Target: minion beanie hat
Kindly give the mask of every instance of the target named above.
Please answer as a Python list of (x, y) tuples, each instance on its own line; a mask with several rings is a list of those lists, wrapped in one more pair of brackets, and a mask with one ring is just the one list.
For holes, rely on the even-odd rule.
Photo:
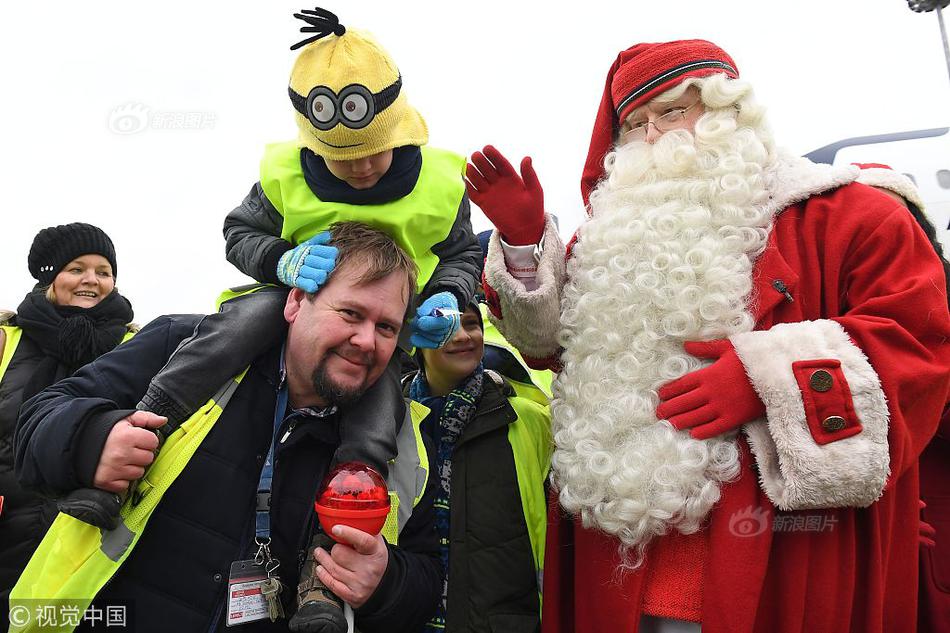
[(323, 9), (303, 10), (293, 16), (308, 23), (300, 32), (316, 34), (292, 46), (292, 51), (302, 47), (291, 72), (289, 92), (299, 130), (299, 143), (323, 158), (333, 160), (354, 160), (406, 145), (424, 145), (428, 140), (427, 127), (421, 115), (411, 107), (402, 91), (402, 78), (392, 58), (368, 33), (345, 29), (335, 15)]

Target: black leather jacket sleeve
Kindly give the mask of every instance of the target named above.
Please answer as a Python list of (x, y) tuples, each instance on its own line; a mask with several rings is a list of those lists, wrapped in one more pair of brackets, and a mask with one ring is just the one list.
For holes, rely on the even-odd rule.
[(224, 223), (223, 231), (226, 242), (226, 259), (245, 274), (262, 283), (282, 284), (277, 277), (277, 267), (280, 257), (294, 246), (280, 237), (283, 224), (283, 217), (266, 197), (260, 183), (256, 182), (241, 204), (228, 214)]
[(15, 472), (22, 485), (52, 495), (58, 495), (90, 484), (89, 463), (98, 463), (98, 455), (81, 454), (90, 450), (101, 450), (109, 431), (122, 417), (115, 414), (121, 410), (132, 410), (145, 392), (152, 377), (159, 372), (180, 342), (191, 335), (200, 317), (196, 315), (180, 315), (172, 317), (159, 317), (142, 329), (135, 337), (80, 369), (76, 374), (47, 388), (22, 405), (15, 434)]
[(471, 224), (469, 197), (464, 193), (459, 207), (455, 221), (446, 239), (432, 247), (432, 252), (439, 257), (440, 261), (419, 299), (423, 300), (439, 292), (447, 291), (455, 295), (461, 309), (471, 300), (480, 281), (483, 262), (481, 249)]

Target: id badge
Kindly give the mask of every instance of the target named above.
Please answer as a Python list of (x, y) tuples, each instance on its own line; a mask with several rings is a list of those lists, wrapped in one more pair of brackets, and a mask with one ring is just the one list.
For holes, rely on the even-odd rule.
[(229, 627), (269, 618), (267, 605), (262, 590), (262, 583), (268, 578), (264, 566), (255, 564), (254, 560), (233, 561), (230, 570), (228, 585), (227, 618), (225, 624)]

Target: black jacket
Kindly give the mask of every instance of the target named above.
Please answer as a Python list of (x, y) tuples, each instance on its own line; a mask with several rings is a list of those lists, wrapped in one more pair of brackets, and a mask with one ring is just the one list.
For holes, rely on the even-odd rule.
[(18, 410), (22, 402), (22, 392), (36, 367), (46, 356), (39, 346), (24, 333), (0, 384), (0, 493), (4, 498), (2, 511), (0, 515), (0, 611), (0, 623), (4, 622), (7, 614), (6, 600), (10, 591), (58, 512), (54, 502), (20, 486), (14, 475), (14, 455), (13, 442)]
[[(276, 272), (279, 258), (294, 245), (280, 237), (284, 218), (266, 197), (259, 181), (251, 189), (244, 201), (226, 217), (224, 227), (227, 259), (241, 271), (260, 282), (280, 285)], [(441, 261), (421, 294), (423, 300), (438, 292), (447, 291), (455, 295), (461, 307), (466, 305), (473, 297), (480, 280), (483, 259), (481, 249), (471, 226), (469, 197), (464, 193), (451, 230), (445, 239), (431, 248)]]
[[(531, 633), (540, 630), (540, 611), (538, 579), (520, 494), (513, 453), (508, 438), (509, 424), (518, 424), (518, 418), (507, 398), (515, 394), (508, 383), (499, 384), (486, 372), (483, 394), (477, 405), (476, 413), (466, 426), (455, 447), (452, 458), (449, 569), (446, 633)], [(425, 429), (439, 422), (434, 411), (422, 424)]]
[[(138, 631), (193, 631), (224, 630), (224, 605), (230, 562), (253, 557), (253, 518), (258, 477), (271, 440), (278, 382), (280, 345), (256, 359), (223, 413), (175, 483), (168, 489), (132, 554), (96, 599), (96, 605), (128, 604)], [(158, 317), (130, 341), (25, 403), (17, 432), (17, 472), (23, 484), (54, 491), (67, 491), (89, 481), (86, 450), (131, 409), (180, 342), (193, 333), (198, 316)], [(295, 587), (313, 521), (313, 500), (338, 442), (336, 424), (314, 418), (301, 420), (276, 452), (271, 504), (272, 553), (281, 561), (280, 577), (286, 586)], [(433, 489), (431, 485), (401, 534), (399, 547), (389, 547), (389, 565), (377, 591), (357, 613), (357, 624), (363, 632), (415, 630), (428, 618), (441, 585), (432, 506)], [(286, 620), (272, 624), (265, 620), (242, 626), (245, 631), (286, 630)], [(283, 591), (285, 611), (293, 613), (294, 589)]]

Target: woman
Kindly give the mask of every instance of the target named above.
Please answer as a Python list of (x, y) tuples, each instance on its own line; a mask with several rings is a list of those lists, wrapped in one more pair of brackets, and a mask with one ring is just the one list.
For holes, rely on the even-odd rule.
[(551, 439), (549, 410), (537, 398), (517, 397), (510, 383), (495, 372), (483, 368), (484, 341), (483, 322), (477, 305), (471, 302), (462, 314), (460, 329), (443, 348), (419, 350), (420, 371), (408, 377), (410, 397), (431, 409), (422, 429), (432, 437), (437, 449), (429, 461), (436, 466), (430, 472), (442, 480), (435, 506), (446, 581), (439, 610), (426, 630), (533, 632), (540, 628), (540, 580), (545, 532), (545, 484), (550, 462)]
[[(113, 243), (101, 229), (83, 222), (44, 228), (35, 237), (28, 256), (28, 269), (38, 283), (18, 307), (17, 312), (0, 314), (0, 494), (3, 498), (0, 514), (0, 612), (6, 617), (9, 592), (56, 515), (56, 503), (20, 488), (14, 476), (13, 438), (20, 405), (32, 396), (118, 345), (130, 332), (133, 313), (130, 303), (115, 289), (116, 259)], [(77, 439), (77, 443), (98, 441), (91, 432)], [(93, 477), (91, 473), (76, 473), (78, 478)]]

